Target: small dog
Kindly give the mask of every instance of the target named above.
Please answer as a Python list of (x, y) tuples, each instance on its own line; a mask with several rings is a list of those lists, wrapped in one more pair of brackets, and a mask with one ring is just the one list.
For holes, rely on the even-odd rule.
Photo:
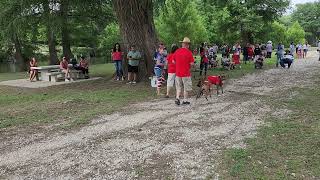
[(200, 87), (199, 91), (198, 91), (196, 99), (200, 98), (203, 94), (205, 96), (206, 100), (208, 100), (208, 96), (212, 97), (211, 96), (211, 91), (212, 85), (216, 85), (217, 93), (218, 96), (219, 94), (219, 89), (221, 89), (221, 93), (223, 94), (223, 81), (227, 78), (223, 75), (219, 75), (221, 76), (210, 76), (203, 78), (200, 79), (197, 85), (199, 87)]

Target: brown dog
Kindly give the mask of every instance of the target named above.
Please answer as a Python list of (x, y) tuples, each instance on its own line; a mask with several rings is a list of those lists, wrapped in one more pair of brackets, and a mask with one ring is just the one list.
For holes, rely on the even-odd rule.
[(200, 79), (197, 85), (199, 87), (200, 87), (199, 91), (198, 91), (196, 99), (200, 98), (203, 94), (208, 101), (208, 96), (212, 97), (211, 96), (211, 93), (212, 85), (216, 85), (217, 93), (218, 96), (219, 94), (219, 89), (221, 89), (222, 94), (224, 93), (223, 90), (223, 81), (226, 79), (224, 75), (220, 75), (222, 76), (210, 76), (203, 78)]

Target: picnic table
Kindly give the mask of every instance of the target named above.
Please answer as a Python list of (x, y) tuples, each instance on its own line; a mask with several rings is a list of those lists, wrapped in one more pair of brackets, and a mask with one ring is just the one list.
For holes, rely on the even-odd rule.
[[(52, 65), (48, 66), (43, 66), (35, 67), (31, 67), (32, 70), (38, 70), (39, 73), (40, 71), (41, 76), (40, 76), (42, 81), (51, 81), (50, 77), (52, 74), (52, 72), (57, 71), (55, 72), (60, 71), (60, 65)], [(72, 67), (72, 64), (69, 64), (69, 67)]]

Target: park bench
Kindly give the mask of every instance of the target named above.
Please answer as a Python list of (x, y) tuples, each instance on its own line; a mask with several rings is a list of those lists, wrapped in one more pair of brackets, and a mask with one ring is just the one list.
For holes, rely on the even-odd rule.
[(60, 80), (64, 80), (64, 73), (60, 71), (55, 71), (57, 72), (51, 72), (46, 74), (46, 76), (50, 77), (49, 78), (49, 81), (54, 82), (58, 82)]
[[(59, 65), (52, 65), (48, 66), (44, 66), (34, 67), (30, 67), (33, 69), (38, 70), (38, 73), (40, 73), (41, 80), (44, 81), (58, 82), (60, 80), (64, 80), (64, 74), (65, 73), (61, 72), (60, 67)], [(70, 74), (73, 79), (84, 79), (85, 77), (81, 70), (70, 69)], [(72, 67), (72, 64), (69, 64), (69, 67)]]
[(76, 79), (84, 79), (85, 77), (81, 70), (79, 70), (71, 69), (70, 72), (71, 77), (72, 77)]
[[(64, 72), (58, 71), (54, 72), (47, 73), (47, 76), (49, 76), (49, 80), (52, 82), (56, 82), (65, 80), (65, 77)], [(71, 76), (74, 80), (77, 79), (84, 79), (85, 77), (83, 73), (81, 72), (83, 71), (77, 70), (70, 70), (70, 74)]]

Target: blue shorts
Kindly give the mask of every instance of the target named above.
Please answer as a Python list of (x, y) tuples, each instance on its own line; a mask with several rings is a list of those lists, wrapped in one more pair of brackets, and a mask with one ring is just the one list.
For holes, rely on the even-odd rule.
[(162, 73), (163, 69), (161, 68), (156, 66), (154, 69), (155, 76), (158, 78), (162, 77)]

